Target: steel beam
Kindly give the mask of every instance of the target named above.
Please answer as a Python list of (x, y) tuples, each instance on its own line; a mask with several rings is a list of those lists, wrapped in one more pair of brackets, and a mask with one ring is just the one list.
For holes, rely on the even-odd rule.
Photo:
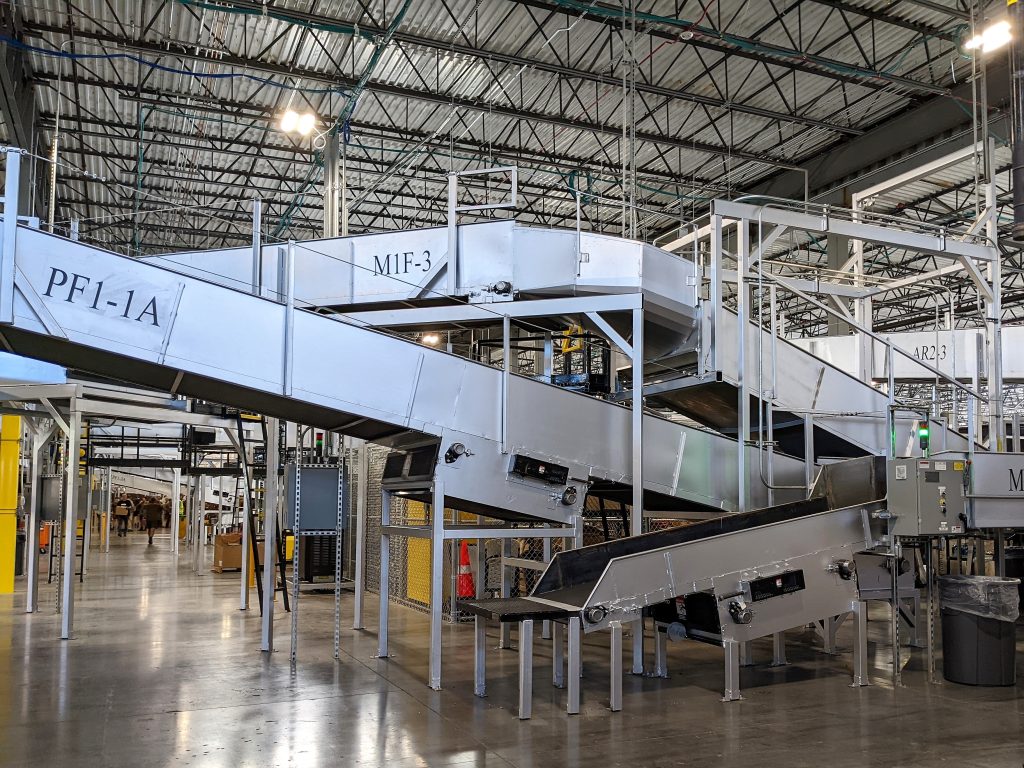
[(430, 640), (429, 663), (429, 686), (436, 691), (441, 689), (442, 626), (443, 616), (443, 566), (445, 495), (443, 482), (435, 480), (433, 488), (430, 517), (432, 535), (431, 540), (430, 599)]
[(76, 575), (77, 529), (78, 459), (81, 442), (81, 414), (73, 404), (68, 421), (68, 451), (66, 455), (64, 500), (65, 506), (65, 525), (63, 551), (63, 573), (61, 599), (62, 610), (60, 636), (61, 640), (70, 640), (73, 636), (74, 602), (74, 586)]
[(642, 295), (638, 293), (626, 294), (529, 300), (482, 305), (474, 304), (459, 304), (447, 306), (425, 307), (357, 312), (345, 312), (340, 319), (374, 327), (397, 328), (425, 328), (442, 325), (480, 323), (496, 324), (502, 322), (505, 314), (512, 318), (550, 317), (568, 314), (632, 310), (642, 306)]

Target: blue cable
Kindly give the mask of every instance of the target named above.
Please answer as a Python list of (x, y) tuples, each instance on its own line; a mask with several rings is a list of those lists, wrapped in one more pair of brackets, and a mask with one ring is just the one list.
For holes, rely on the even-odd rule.
[[(11, 47), (50, 57), (76, 60), (105, 60), (109, 61), (124, 60), (134, 62), (158, 71), (204, 79), (219, 80), (237, 78), (278, 88), (309, 93), (333, 93), (348, 94), (348, 89), (338, 86), (322, 88), (309, 88), (276, 81), (271, 79), (245, 73), (200, 73), (168, 66), (129, 53), (82, 54), (49, 49), (24, 43), (6, 35), (0, 35), (0, 41)], [(172, 51), (168, 55), (174, 55)]]

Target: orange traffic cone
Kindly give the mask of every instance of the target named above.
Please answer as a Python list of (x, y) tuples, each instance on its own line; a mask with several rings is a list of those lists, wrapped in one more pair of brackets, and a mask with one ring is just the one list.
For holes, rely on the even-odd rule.
[(476, 596), (476, 589), (473, 575), (471, 570), (468, 545), (466, 540), (462, 540), (461, 543), (459, 564), (457, 582), (457, 598), (471, 598)]

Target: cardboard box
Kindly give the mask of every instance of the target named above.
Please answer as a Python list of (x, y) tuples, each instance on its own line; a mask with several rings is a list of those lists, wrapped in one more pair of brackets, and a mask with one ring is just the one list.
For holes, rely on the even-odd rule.
[(239, 570), (242, 565), (242, 533), (230, 533), (228, 534), (220, 534), (215, 537), (213, 571), (218, 573), (227, 570)]
[[(242, 533), (229, 533), (227, 534), (219, 534), (215, 537), (214, 548), (214, 559), (212, 571), (218, 573), (230, 570), (240, 570), (242, 566)], [(263, 541), (258, 541), (257, 547), (261, 564), (263, 561)]]

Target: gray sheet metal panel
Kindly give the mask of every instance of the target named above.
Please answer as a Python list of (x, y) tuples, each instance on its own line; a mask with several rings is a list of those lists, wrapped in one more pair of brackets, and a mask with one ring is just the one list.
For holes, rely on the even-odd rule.
[[(581, 398), (573, 393), (546, 388), (543, 408), (536, 398), (536, 382), (514, 376), (511, 380), (509, 410), (509, 442), (514, 450), (531, 446), (544, 446), (542, 457), (561, 463), (573, 463), (589, 466), (591, 476), (607, 480), (630, 483), (630, 412), (628, 408), (590, 398)], [(647, 489), (692, 500), (728, 511), (735, 511), (738, 494), (737, 454), (735, 441), (702, 430), (689, 428), (652, 416), (644, 416), (644, 481)], [(796, 485), (803, 483), (803, 462), (777, 453), (775, 460), (775, 482), (781, 485)], [(767, 506), (768, 491), (757, 475), (757, 449), (750, 447), (748, 451), (751, 493), (754, 506)], [(801, 491), (783, 490), (776, 493), (778, 503), (804, 497)], [(566, 429), (572, 430), (575, 439), (570, 441), (564, 433)], [(556, 412), (568, 416), (568, 420), (552, 417)]]
[[(637, 241), (584, 232), (578, 240), (584, 258), (578, 260), (576, 231), (525, 227), (508, 220), (458, 226), (460, 285), (455, 293), (483, 303), (510, 299), (488, 290), (498, 281), (509, 281), (517, 292), (565, 296), (570, 295), (645, 292), (660, 306), (671, 306), (680, 318), (692, 317), (693, 287), (687, 283), (694, 273), (692, 261)], [(296, 300), (326, 307), (422, 298), (436, 298), (443, 292), (447, 245), (446, 228), (428, 228), (296, 242), (295, 291)], [(251, 248), (176, 253), (149, 257), (145, 261), (241, 290), (251, 284)], [(263, 246), (263, 285), (273, 294), (278, 290), (279, 253), (283, 243)]]
[(517, 227), (513, 243), (513, 271), (510, 277), (516, 290), (536, 294), (565, 295), (571, 293), (579, 268), (577, 257), (577, 237), (575, 231), (563, 231), (524, 227)]
[[(274, 302), (34, 230), (19, 231), (18, 265), (25, 275), (18, 288), (34, 298), (32, 303), (16, 294), (16, 328), (42, 334), (55, 322), (71, 344), (124, 356), (236, 386), (287, 398), (298, 407), (304, 403), (437, 436), (447, 430), (473, 435), (490, 444), (479, 451), (498, 454), (501, 371), (407, 341), (307, 312), (295, 312), (291, 344), (285, 344), (286, 306)], [(540, 457), (563, 458), (600, 478), (629, 479), (628, 410), (521, 377), (512, 377), (510, 408), (510, 441), (524, 452)], [(734, 441), (647, 416), (652, 489), (686, 497), (727, 510), (735, 507), (736, 479), (729, 471)], [(784, 484), (799, 476), (798, 463), (780, 458), (775, 477)], [(130, 366), (119, 365), (116, 370), (96, 371), (131, 380)], [(65, 284), (46, 291), (54, 274), (66, 275)], [(284, 388), (284, 366), (291, 366), (290, 393)], [(129, 289), (136, 292), (128, 316), (124, 317)], [(158, 321), (143, 313), (151, 298)], [(43, 307), (49, 316), (46, 325), (32, 305)], [(78, 291), (71, 291), (75, 273), (81, 276)], [(679, 446), (684, 445), (685, 456), (679, 461)]]
[[(801, 592), (759, 603), (761, 618), (750, 625), (736, 625), (729, 621), (722, 624), (729, 629), (728, 639), (746, 640), (790, 628), (794, 616), (822, 617), (840, 612), (857, 596), (854, 581), (844, 581), (826, 568), (836, 559), (851, 559), (854, 553), (865, 548), (862, 508), (858, 506), (650, 551), (611, 560), (583, 606), (603, 606), (608, 612), (599, 622), (584, 622), (585, 631), (590, 632), (605, 628), (611, 620), (629, 621), (638, 617), (643, 607), (693, 592), (713, 590), (720, 596), (741, 590), (743, 581), (796, 568), (804, 569), (807, 588)], [(777, 609), (771, 609), (768, 603), (775, 603)]]
[[(775, 403), (779, 409), (799, 413), (813, 410), (823, 415), (815, 415), (815, 425), (840, 436), (871, 454), (885, 454), (889, 436), (886, 424), (887, 398), (882, 392), (780, 338), (775, 344), (777, 381)], [(730, 384), (737, 382), (737, 316), (732, 312), (723, 308), (719, 313), (720, 324), (715, 336), (718, 346), (718, 367)], [(757, 342), (760, 331), (764, 350), (761, 375), (766, 390), (771, 388), (771, 335), (751, 324), (748, 329), (748, 362), (746, 368), (747, 379), (756, 390), (758, 378)], [(912, 435), (914, 418), (897, 418), (897, 455), (921, 455), (920, 447)], [(959, 435), (947, 430), (945, 435), (935, 431), (932, 438), (933, 445), (950, 450), (967, 450), (967, 441)], [(858, 414), (854, 415), (829, 415), (825, 414)]]
[(39, 516), (42, 521), (57, 521), (61, 518), (62, 504), (62, 491), (63, 475), (40, 476), (40, 499)]
[(971, 498), (973, 509), (969, 523), (973, 528), (1024, 528), (1024, 453), (988, 453), (976, 452), (973, 457)]

